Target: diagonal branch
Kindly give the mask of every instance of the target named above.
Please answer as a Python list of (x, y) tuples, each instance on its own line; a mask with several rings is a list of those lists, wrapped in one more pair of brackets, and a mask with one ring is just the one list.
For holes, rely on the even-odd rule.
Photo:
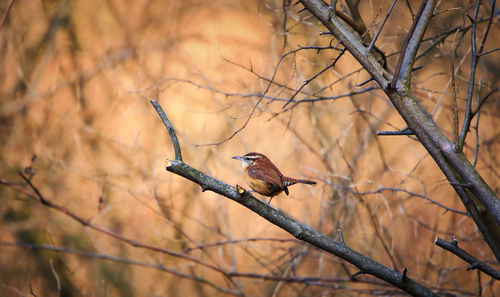
[(422, 4), (417, 14), (410, 30), (408, 34), (395, 71), (393, 79), (391, 83), (391, 87), (396, 88), (404, 88), (409, 89), (411, 84), (411, 75), (414, 62), (424, 34), (432, 17), (435, 4), (435, 0), (427, 0), (422, 2)]
[(291, 218), (279, 210), (272, 208), (271, 206), (256, 199), (240, 187), (233, 187), (202, 172), (186, 164), (180, 160), (167, 160), (166, 169), (171, 172), (183, 177), (201, 186), (202, 191), (209, 190), (228, 198), (246, 207), (270, 222), (289, 233), (298, 239), (306, 242), (320, 249), (337, 256), (356, 266), (365, 274), (370, 274), (391, 284), (415, 296), (436, 296), (432, 291), (399, 272), (391, 269), (369, 258), (350, 248), (343, 242), (336, 241), (329, 237)]
[(382, 29), (389, 17), (397, 1), (398, 0), (393, 0), (393, 1), (384, 19), (380, 25), (379, 28), (373, 38), (369, 45), (367, 50), (367, 54), (370, 52), (375, 43), (378, 38), (379, 34), (381, 33)]
[(458, 241), (455, 240), (453, 235), (450, 243), (440, 238), (436, 238), (435, 243), (436, 245), (449, 251), (461, 258), (463, 260), (467, 262), (472, 265), (466, 270), (477, 269), (481, 271), (498, 280), (500, 280), (500, 271), (496, 270), (468, 253), (464, 250), (458, 247)]
[[(304, 7), (320, 21), (344, 46), (382, 88), (410, 129), (432, 157), (452, 186), (476, 224), (498, 261), (500, 261), (500, 200), (495, 193), (461, 151), (457, 150), (457, 146), (447, 139), (432, 117), (419, 103), (417, 99), (411, 91), (409, 83), (412, 67), (403, 62), (399, 80), (402, 84), (398, 83), (398, 87), (394, 89), (389, 87), (389, 81), (390, 75), (380, 66), (372, 55), (365, 56), (366, 48), (357, 34), (345, 23), (339, 20), (332, 9), (320, 0), (300, 0)], [(429, 0), (412, 36), (405, 54), (405, 61), (412, 63), (431, 15), (435, 0)]]
[(413, 36), (416, 25), (420, 19), (421, 16), (426, 2), (422, 2), (418, 12), (417, 13), (406, 37), (401, 50), (393, 77), (391, 83), (391, 88), (396, 88), (397, 81), (399, 80), (399, 76), (403, 62), (408, 46), (411, 37)]

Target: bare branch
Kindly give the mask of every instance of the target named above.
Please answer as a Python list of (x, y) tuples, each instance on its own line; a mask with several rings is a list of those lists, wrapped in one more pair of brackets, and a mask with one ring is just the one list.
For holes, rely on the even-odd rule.
[(453, 98), (451, 113), (452, 111), (452, 123), (453, 139), (456, 145), (458, 145), (459, 139), (459, 128), (458, 115), (457, 98), (456, 93), (457, 95), (455, 76), (455, 68), (453, 63), (451, 64), (452, 86)]
[(171, 123), (168, 119), (160, 104), (155, 100), (150, 100), (150, 102), (153, 106), (157, 112), (165, 126), (166, 127), (172, 141), (173, 146), (175, 154), (175, 159), (181, 161), (182, 161), (182, 157), (180, 145), (177, 137), (173, 127)]
[(378, 194), (384, 192), (382, 191), (402, 192), (407, 194), (411, 196), (411, 197), (415, 197), (423, 199), (448, 211), (467, 216), (471, 216), (466, 212), (461, 211), (446, 206), (441, 203), (436, 201), (425, 195), (415, 193), (404, 188), (384, 187), (382, 187), (376, 190), (361, 192), (357, 192), (351, 189), (348, 189), (359, 195), (365, 195)]
[(498, 280), (500, 280), (500, 271), (494, 269), (488, 265), (474, 257), (468, 253), (464, 250), (458, 247), (458, 241), (454, 240), (448, 242), (440, 238), (436, 238), (435, 244), (451, 252), (470, 264), (472, 265), (466, 270), (477, 269), (481, 271)]
[[(21, 173), (18, 173), (28, 184), (35, 194), (33, 194), (26, 190), (0, 177), (0, 184), (8, 185), (13, 189), (22, 193), (35, 200), (39, 201), (44, 205), (71, 218), (84, 226), (119, 240), (131, 246), (162, 253), (171, 256), (185, 259), (204, 266), (218, 272), (223, 272), (221, 268), (192, 256), (175, 251), (146, 244), (124, 236), (108, 229), (95, 225), (90, 221), (79, 216), (65, 207), (47, 200), (40, 192), (38, 188)], [(182, 162), (181, 160), (176, 162)]]
[(495, 5), (493, 4), (491, 9), (489, 21), (481, 43), (478, 50), (476, 44), (477, 24), (480, 1), (476, 0), (476, 3), (474, 11), (474, 15), (471, 20), (472, 24), (471, 35), (471, 62), (469, 80), (469, 84), (467, 92), (466, 108), (464, 116), (464, 119), (461, 130), (458, 143), (458, 148), (460, 151), (464, 149), (463, 148), (467, 134), (469, 130), (472, 117), (472, 101), (474, 89), (476, 71), (479, 59), (482, 56), (477, 53), (481, 53), (484, 47), (489, 31), (491, 27)]
[(400, 88), (409, 89), (411, 82), (411, 74), (416, 55), (422, 39), (432, 16), (435, 4), (435, 0), (424, 0), (422, 3), (420, 8), (408, 33), (405, 41), (403, 44), (403, 49), (400, 55), (397, 66), (395, 70), (391, 85), (392, 88)]
[[(338, 20), (335, 15), (322, 0), (299, 0), (347, 49), (353, 56), (383, 89), (408, 126), (432, 157), (455, 190), (469, 213), (473, 218), (475, 222), (495, 256), (500, 261), (500, 215), (500, 200), (495, 193), (474, 168), (466, 158), (463, 153), (457, 150), (457, 146), (447, 139), (430, 115), (419, 103), (417, 99), (410, 91), (410, 78), (394, 90), (388, 87), (388, 75), (375, 60), (364, 55), (366, 49), (358, 36), (347, 26)], [(432, 8), (435, 1), (428, 0), (422, 16), (408, 45), (409, 49), (404, 55), (406, 63), (401, 64), (406, 68), (400, 70), (401, 74), (406, 73), (398, 81), (411, 74), (411, 67), (422, 36), (432, 13)], [(458, 184), (467, 184), (471, 186), (466, 190)]]
[(71, 249), (69, 248), (50, 245), (18, 242), (0, 242), (0, 246), (12, 246), (25, 248), (31, 250), (36, 249), (49, 250), (61, 253), (70, 254), (91, 259), (97, 259), (121, 263), (131, 265), (151, 268), (172, 274), (179, 277), (192, 280), (209, 286), (220, 292), (237, 296), (242, 296), (241, 292), (221, 287), (206, 279), (192, 274), (187, 274), (171, 268), (166, 267), (160, 263), (155, 264), (124, 258), (117, 257), (101, 253), (95, 253), (87, 251)]
[(167, 162), (166, 169), (191, 181), (200, 185), (203, 191), (209, 190), (226, 197), (248, 208), (275, 225), (286, 231), (298, 239), (306, 242), (318, 248), (341, 258), (356, 266), (366, 273), (371, 274), (407, 292), (416, 296), (436, 296), (432, 291), (407, 277), (402, 281), (402, 274), (383, 265), (353, 250), (343, 243), (336, 241), (329, 237), (289, 217), (279, 210), (273, 208), (268, 204), (264, 203), (250, 195), (247, 191), (241, 191), (198, 170), (189, 166), (182, 161), (176, 160)]
[(400, 131), (377, 131), (377, 135), (384, 136), (392, 136), (409, 135), (414, 135), (414, 134), (410, 129), (406, 128)]
[(380, 25), (377, 31), (369, 45), (367, 49), (367, 54), (370, 52), (375, 43), (378, 38), (379, 34), (381, 33), (382, 29), (389, 17), (397, 1), (398, 0), (393, 0), (393, 1), (383, 21)]
[(483, 52), (479, 53), (478, 52), (478, 56), (481, 56), (489, 54), (496, 51), (500, 50), (500, 47), (496, 48)]
[(282, 107), (283, 110), (289, 103), (291, 103), (299, 92), (312, 81), (329, 69), (335, 66), (336, 62), (341, 58), (344, 53), (346, 49), (344, 47), (344, 49), (340, 51), (339, 55), (336, 57), (332, 63), (321, 70), (313, 76), (305, 81), (299, 88), (290, 98), (287, 103), (285, 103)]

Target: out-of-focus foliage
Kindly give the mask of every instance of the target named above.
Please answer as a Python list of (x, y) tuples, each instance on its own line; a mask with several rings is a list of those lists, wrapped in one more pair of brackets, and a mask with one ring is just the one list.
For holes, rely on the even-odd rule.
[[(434, 238), (455, 235), (463, 249), (492, 265), (494, 258), (469, 217), (429, 202), (430, 200), (463, 213), (464, 208), (438, 168), (413, 137), (376, 137), (376, 131), (402, 129), (405, 125), (383, 93), (377, 90), (333, 100), (300, 104), (282, 111), (283, 102), (264, 98), (252, 114), (261, 94), (267, 87), (280, 56), (298, 46), (323, 46), (337, 43), (330, 36), (318, 34), (324, 29), (293, 3), (277, 1), (20, 1), (15, 2), (0, 32), (0, 178), (21, 183), (17, 172), (31, 165), (36, 172), (32, 180), (47, 199), (63, 206), (92, 223), (146, 244), (178, 251), (229, 271), (295, 278), (308, 277), (339, 278), (319, 286), (313, 283), (272, 281), (250, 276), (228, 278), (214, 270), (181, 258), (139, 249), (86, 227), (6, 186), (0, 187), (1, 242), (43, 244), (117, 257), (169, 268), (171, 272), (69, 253), (2, 245), (0, 256), (0, 295), (26, 295), (49, 296), (58, 291), (63, 296), (212, 296), (225, 287), (245, 295), (272, 296), (346, 294), (393, 290), (390, 286), (352, 282), (348, 277), (356, 271), (355, 267), (301, 243), (248, 210), (165, 171), (163, 162), (174, 155), (167, 133), (148, 100), (157, 97), (176, 128), (186, 163), (228, 183), (244, 185), (240, 164), (230, 157), (253, 151), (264, 153), (287, 175), (317, 180), (318, 187), (297, 185), (290, 188), (291, 195), (275, 197), (271, 205), (334, 238), (340, 228), (349, 246), (398, 271), (408, 267), (408, 275), (433, 289), (459, 294), (477, 294), (479, 284), (484, 296), (491, 296), (500, 286), (483, 275), (479, 282), (475, 271), (466, 271), (468, 264), (434, 245)], [(451, 62), (455, 64), (458, 93), (459, 120), (463, 115), (470, 52), (469, 31), (453, 33), (416, 64), (422, 65), (414, 81), (414, 91), (450, 138), (452, 134)], [(339, 51), (302, 50), (282, 61), (267, 95), (276, 98), (289, 98), (300, 86), (339, 55)], [(498, 195), (499, 191), (500, 114), (498, 95), (494, 94), (481, 111), (478, 134), (479, 152), (476, 168)], [(337, 95), (366, 88), (355, 86), (369, 78), (347, 53), (333, 67), (313, 81), (295, 99)], [(399, 1), (377, 44), (387, 54), (397, 52), (413, 19), (404, 1)], [(426, 35), (430, 37), (458, 26), (468, 26), (469, 1), (442, 1)], [(478, 68), (479, 93), (482, 97), (498, 84), (499, 52), (484, 56)], [(373, 34), (392, 1), (362, 1), (361, 11)], [(465, 151), (471, 161), (475, 156), (475, 129), (468, 136)], [(499, 27), (495, 20), (486, 49), (498, 47)], [(228, 139), (252, 115), (242, 132)], [(388, 55), (388, 65), (395, 65), (394, 55)], [(484, 18), (488, 13), (486, 4), (480, 8)], [(409, 0), (415, 11), (420, 4)], [(178, 273), (199, 278), (191, 280)], [(285, 26), (283, 9), (288, 13)]]

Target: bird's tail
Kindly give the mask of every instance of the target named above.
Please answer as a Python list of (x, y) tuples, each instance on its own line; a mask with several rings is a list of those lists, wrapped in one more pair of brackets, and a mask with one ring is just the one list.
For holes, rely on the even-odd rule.
[(302, 179), (298, 179), (284, 176), (283, 178), (283, 182), (284, 186), (288, 186), (293, 185), (297, 183), (302, 183), (311, 185), (315, 185), (318, 184), (314, 181)]

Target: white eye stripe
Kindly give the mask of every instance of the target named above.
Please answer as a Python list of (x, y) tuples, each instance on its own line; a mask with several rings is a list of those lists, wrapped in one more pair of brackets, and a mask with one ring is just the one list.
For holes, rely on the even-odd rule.
[(259, 159), (263, 157), (255, 155), (251, 155), (249, 156), (243, 156), (247, 159)]

